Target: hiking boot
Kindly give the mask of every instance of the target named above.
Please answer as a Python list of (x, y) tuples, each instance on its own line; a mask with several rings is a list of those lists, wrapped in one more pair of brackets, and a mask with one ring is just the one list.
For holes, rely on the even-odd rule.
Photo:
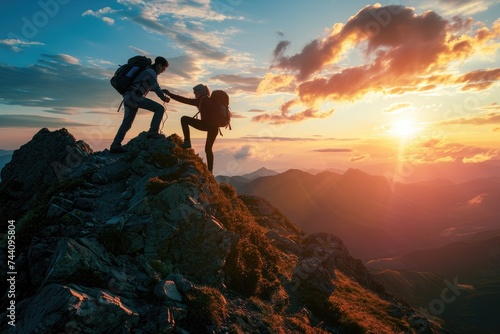
[(148, 138), (158, 139), (162, 139), (166, 138), (165, 135), (158, 133), (152, 133), (148, 132), (147, 137)]
[(184, 141), (180, 146), (182, 147), (180, 148), (187, 149), (191, 148), (191, 142), (189, 141)]
[(122, 147), (115, 148), (111, 147), (110, 149), (110, 153), (116, 154), (114, 153), (126, 153), (127, 151)]

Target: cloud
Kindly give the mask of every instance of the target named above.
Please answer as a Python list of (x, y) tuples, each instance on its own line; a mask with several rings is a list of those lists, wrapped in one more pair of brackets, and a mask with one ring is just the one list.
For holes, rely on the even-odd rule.
[(262, 94), (277, 92), (293, 92), (293, 88), (292, 84), (294, 81), (294, 76), (290, 75), (277, 75), (270, 73), (266, 73), (264, 77), (258, 84), (257, 93)]
[[(285, 54), (292, 42), (286, 41), (279, 42), (273, 52), (274, 60), (269, 73), (265, 75), (259, 87), (267, 93), (278, 91), (288, 85), (294, 85), (288, 90), (293, 90), (298, 96), (292, 100), (299, 100), (307, 108), (321, 109), (320, 105), (326, 102), (330, 103), (351, 102), (364, 98), (368, 94), (399, 95), (412, 92), (430, 91), (448, 86), (464, 90), (482, 90), (490, 88), (499, 77), (500, 69), (481, 69), (467, 73), (456, 73), (456, 62), (462, 62), (477, 54), (481, 55), (494, 54), (498, 48), (500, 36), (500, 20), (495, 21), (490, 28), (471, 19), (454, 18), (450, 21), (431, 10), (418, 15), (413, 8), (396, 5), (382, 6), (377, 4), (364, 7), (344, 24), (336, 23), (325, 36), (321, 36), (304, 46), (301, 51), (290, 56)], [(253, 120), (276, 122), (280, 119), (298, 121), (304, 120), (308, 117), (282, 115), (277, 112), (272, 115), (263, 115)], [(343, 60), (360, 52), (364, 57), (359, 65), (339, 67)], [(280, 110), (290, 102), (285, 102)]]
[(82, 14), (82, 16), (92, 16), (101, 19), (101, 20), (109, 25), (114, 25), (115, 21), (114, 19), (108, 16), (104, 16), (107, 15), (112, 14), (119, 11), (113, 9), (109, 7), (105, 7), (95, 12), (94, 11), (89, 9)]
[(80, 64), (79, 60), (69, 55), (63, 54), (54, 55), (46, 54), (36, 63), (26, 67), (9, 66), (0, 64), (0, 87), (12, 87), (12, 89), (4, 89), (0, 102), (9, 105), (18, 105), (30, 107), (39, 107), (45, 109), (53, 109), (55, 113), (59, 113), (66, 108), (78, 108), (93, 109), (99, 106), (106, 108), (115, 109), (119, 102), (119, 95), (113, 89), (109, 83), (111, 73), (107, 73), (104, 69), (96, 67), (87, 67)]
[(478, 70), (470, 72), (464, 75), (457, 78), (456, 81), (458, 83), (462, 83), (466, 84), (462, 88), (462, 90), (484, 90), (490, 87), (500, 79), (500, 68), (496, 69), (486, 70)]
[(291, 100), (284, 104), (280, 108), (280, 113), (256, 115), (251, 119), (256, 122), (263, 122), (273, 124), (281, 124), (299, 122), (307, 119), (316, 118), (326, 118), (330, 116), (334, 111), (334, 109), (331, 109), (324, 112), (318, 110), (313, 107), (307, 109), (302, 111), (296, 112), (292, 112), (292, 108), (297, 105), (302, 104), (297, 100)]
[(353, 150), (352, 149), (344, 148), (328, 148), (324, 149), (319, 149), (311, 150), (315, 152), (326, 153), (340, 153), (353, 152)]
[(496, 158), (499, 154), (499, 150), (474, 146), (469, 146), (454, 142), (450, 142), (442, 138), (429, 138), (431, 139), (416, 140), (412, 146), (408, 148), (407, 152), (403, 154), (403, 160), (418, 164), (441, 162), (451, 162), (474, 163), (482, 162)]
[(68, 64), (72, 64), (75, 65), (80, 63), (79, 59), (76, 58), (72, 56), (65, 54), (50, 55), (48, 54), (42, 54), (42, 55), (44, 58), (52, 60), (54, 62), (60, 62)]
[(240, 160), (242, 160), (250, 158), (254, 156), (255, 154), (255, 148), (251, 145), (245, 145), (241, 147), (236, 151), (235, 151), (233, 155), (235, 159)]
[(489, 113), (485, 114), (477, 115), (467, 118), (462, 118), (452, 119), (444, 121), (438, 123), (438, 125), (483, 125), (500, 124), (500, 112)]
[(360, 155), (351, 157), (350, 160), (352, 162), (366, 160), (370, 158), (370, 155), (368, 154), (362, 154)]
[(0, 41), (0, 45), (2, 45), (8, 48), (12, 51), (17, 52), (19, 52), (23, 50), (23, 48), (34, 46), (38, 46), (43, 45), (45, 44), (40, 42), (25, 41), (18, 39), (3, 39), (1, 40)]
[(120, 13), (121, 18), (137, 24), (147, 31), (167, 36), (176, 43), (178, 47), (184, 49), (190, 54), (194, 53), (207, 60), (219, 62), (227, 62), (229, 58), (228, 54), (223, 50), (223, 45), (228, 35), (234, 34), (238, 31), (232, 28), (220, 31), (208, 29), (204, 22), (209, 21), (223, 22), (229, 20), (243, 20), (242, 17), (227, 15), (235, 9), (221, 2), (201, 1), (184, 2), (180, 3), (174, 0), (151, 2), (136, 0), (119, 0), (118, 3), (126, 7), (126, 10)]
[(256, 77), (246, 77), (238, 75), (234, 75), (220, 74), (222, 75), (217, 75), (211, 78), (211, 80), (215, 80), (220, 81), (230, 87), (230, 88), (226, 90), (229, 93), (233, 93), (244, 92), (251, 93), (255, 92), (260, 81), (260, 78)]
[(381, 111), (384, 113), (399, 113), (411, 107), (413, 105), (410, 103), (395, 103), (386, 108)]
[(264, 146), (256, 146), (249, 144), (244, 144), (237, 147), (230, 147), (222, 149), (214, 153), (218, 156), (225, 156), (237, 161), (252, 159), (253, 161), (260, 160), (268, 160), (273, 158), (273, 154)]
[(419, 7), (426, 8), (433, 8), (438, 11), (442, 13), (446, 16), (451, 16), (462, 15), (464, 16), (471, 15), (487, 11), (490, 7), (497, 2), (494, 0), (462, 0), (458, 1), (442, 0), (424, 1)]
[(0, 115), (0, 127), (3, 128), (15, 127), (26, 128), (54, 127), (81, 126), (92, 126), (89, 124), (83, 123), (70, 121), (66, 119), (62, 118), (48, 117), (36, 115)]
[(327, 140), (338, 141), (356, 141), (359, 139), (357, 138), (325, 138), (318, 136), (317, 138), (303, 137), (289, 137), (267, 136), (245, 136), (241, 138), (243, 139), (241, 140), (254, 140), (261, 141), (259, 140), (274, 141), (301, 141), (299, 142), (306, 141), (323, 141)]

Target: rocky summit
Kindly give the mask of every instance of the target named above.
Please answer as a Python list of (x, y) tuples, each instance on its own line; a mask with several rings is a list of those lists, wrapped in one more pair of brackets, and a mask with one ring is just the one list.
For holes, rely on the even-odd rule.
[(345, 245), (338, 237), (323, 233), (306, 235), (267, 201), (256, 196), (239, 196), (231, 186), (216, 181), (198, 155), (179, 146), (181, 139), (175, 134), (163, 139), (148, 139), (144, 132), (124, 146), (126, 153), (93, 152), (87, 144), (77, 140), (65, 129), (54, 131), (43, 129), (17, 151), (2, 171), (0, 188), (2, 236), (1, 251), (2, 281), (9, 283), (2, 293), (1, 333), (325, 333), (444, 333), (438, 319), (429, 319), (388, 293), (373, 278), (360, 261), (351, 257)]

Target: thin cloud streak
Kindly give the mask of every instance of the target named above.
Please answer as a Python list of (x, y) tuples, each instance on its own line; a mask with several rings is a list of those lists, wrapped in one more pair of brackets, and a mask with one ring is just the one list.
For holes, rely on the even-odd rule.
[(355, 151), (353, 149), (343, 148), (328, 148), (324, 149), (315, 149), (311, 151), (322, 153), (346, 153)]
[(52, 127), (82, 126), (92, 126), (92, 124), (88, 124), (79, 122), (75, 122), (62, 118), (48, 117), (36, 115), (0, 115), (0, 128), (8, 128), (12, 127), (21, 128), (29, 128)]

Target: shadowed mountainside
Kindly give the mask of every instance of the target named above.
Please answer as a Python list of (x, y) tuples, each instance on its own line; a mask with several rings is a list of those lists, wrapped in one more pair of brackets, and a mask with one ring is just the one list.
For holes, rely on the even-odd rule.
[(495, 313), (500, 307), (500, 230), (479, 234), (459, 242), (452, 243), (439, 248), (422, 250), (409, 253), (396, 258), (389, 258), (370, 261), (367, 265), (375, 274), (376, 279), (380, 282), (391, 292), (403, 298), (414, 307), (425, 309), (428, 314), (434, 314), (445, 320), (447, 327), (451, 332), (464, 333), (499, 333), (500, 327)]
[[(84, 142), (78, 141), (64, 129), (52, 132), (44, 128), (16, 152), (3, 170), (0, 191), (2, 231), (7, 231), (7, 221), (15, 220), (15, 269), (15, 299), (9, 297), (9, 286), (3, 291), (2, 311), (14, 301), (16, 328), (9, 326), (8, 312), (1, 313), (1, 333), (125, 333), (368, 333), (443, 333), (436, 319), (430, 321), (382, 288), (359, 260), (352, 257), (341, 239), (328, 233), (305, 234), (267, 201), (255, 196), (239, 196), (230, 185), (217, 183), (199, 157), (190, 150), (180, 149), (180, 137), (173, 135), (165, 139), (148, 139), (144, 132), (124, 146), (129, 153), (111, 156), (108, 151), (94, 152)], [(7, 255), (7, 234), (2, 236), (1, 255)], [(1, 259), (2, 274), (8, 272), (6, 258)]]

